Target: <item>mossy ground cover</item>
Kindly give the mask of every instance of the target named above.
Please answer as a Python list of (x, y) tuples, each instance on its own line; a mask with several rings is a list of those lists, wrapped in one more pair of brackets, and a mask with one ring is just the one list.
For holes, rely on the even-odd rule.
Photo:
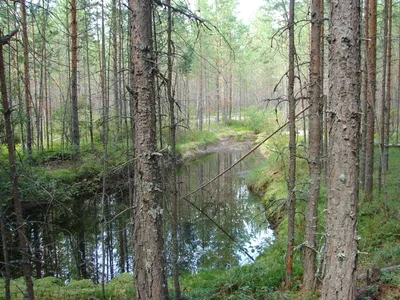
[[(44, 278), (34, 280), (35, 295), (36, 299), (45, 300), (63, 299), (64, 300), (102, 299), (102, 290), (101, 285), (95, 285), (92, 281), (87, 279), (81, 280), (73, 280), (67, 284), (61, 279), (49, 276)], [(123, 273), (113, 279), (109, 282), (105, 284), (105, 293), (106, 299), (134, 299), (135, 297), (132, 274)], [(11, 293), (12, 299), (19, 300), (25, 299), (24, 295), (25, 287), (25, 282), (23, 277), (11, 281)], [(4, 291), (5, 285), (5, 280), (0, 278), (0, 290)], [(4, 299), (4, 294), (0, 293), (0, 299)]]

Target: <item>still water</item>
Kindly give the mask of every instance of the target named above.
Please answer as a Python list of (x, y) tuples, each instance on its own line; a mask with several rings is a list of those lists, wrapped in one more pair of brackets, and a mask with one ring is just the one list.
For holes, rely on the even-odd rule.
[[(196, 273), (205, 269), (226, 269), (234, 266), (252, 263), (250, 256), (255, 259), (273, 240), (273, 232), (268, 226), (262, 206), (253, 194), (247, 188), (246, 181), (249, 171), (255, 168), (262, 158), (256, 154), (252, 154), (242, 162), (214, 182), (189, 197), (189, 201), (193, 202), (201, 211), (195, 208), (185, 200), (181, 199), (179, 210), (179, 231), (178, 235), (180, 246), (179, 264), (182, 272)], [(219, 174), (241, 158), (246, 151), (229, 151), (210, 154), (196, 161), (185, 164), (178, 172), (179, 194), (183, 196), (188, 194)], [(217, 227), (208, 217), (212, 218), (226, 233)]]

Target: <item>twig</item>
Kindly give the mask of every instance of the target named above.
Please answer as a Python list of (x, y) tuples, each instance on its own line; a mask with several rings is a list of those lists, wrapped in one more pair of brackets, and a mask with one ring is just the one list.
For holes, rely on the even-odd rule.
[(13, 30), (13, 31), (8, 34), (4, 36), (1, 36), (1, 29), (0, 32), (0, 45), (2, 46), (8, 43), (9, 40), (17, 33), (19, 29), (17, 28)]

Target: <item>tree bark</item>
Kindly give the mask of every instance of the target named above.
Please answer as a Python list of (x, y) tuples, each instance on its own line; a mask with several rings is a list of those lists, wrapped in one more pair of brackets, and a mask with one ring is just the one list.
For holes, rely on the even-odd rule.
[(25, 96), (26, 116), (27, 144), (27, 148), (28, 156), (29, 160), (32, 160), (32, 138), (31, 115), (31, 101), (30, 84), (29, 65), (28, 42), (27, 22), (26, 5), (25, 0), (20, 0), (21, 7), (22, 39), (23, 48), (24, 64), (24, 80)]
[(360, 172), (360, 181), (361, 189), (365, 189), (365, 179), (366, 171), (365, 173), (366, 163), (366, 149), (368, 126), (368, 117), (368, 102), (369, 84), (368, 80), (369, 78), (368, 65), (369, 49), (368, 51), (369, 44), (368, 40), (369, 34), (369, 19), (368, 15), (369, 7), (369, 1), (367, 0), (364, 3), (364, 18), (363, 22), (364, 28), (364, 40), (363, 38), (364, 46), (364, 55), (363, 60), (364, 72), (362, 73), (363, 77), (362, 88), (362, 103), (361, 142), (361, 149)]
[(380, 156), (378, 178), (378, 188), (380, 194), (382, 187), (382, 179), (383, 173), (386, 168), (384, 159), (385, 145), (384, 147), (386, 133), (385, 132), (385, 123), (386, 123), (385, 119), (387, 114), (386, 97), (387, 62), (388, 60), (387, 56), (388, 48), (388, 22), (389, 2), (388, 0), (384, 0), (384, 16), (383, 20), (384, 24), (383, 35), (383, 58), (381, 90), (381, 116), (379, 124), (380, 128), (380, 135), (379, 139), (380, 141), (379, 145), (380, 151)]
[(171, 156), (171, 183), (172, 217), (171, 224), (172, 226), (171, 230), (172, 240), (172, 267), (175, 295), (175, 299), (180, 300), (181, 298), (181, 292), (179, 280), (179, 269), (178, 264), (179, 252), (178, 235), (177, 237), (178, 229), (178, 201), (177, 180), (176, 175), (177, 171), (176, 160), (176, 131), (175, 102), (172, 91), (173, 78), (173, 74), (172, 29), (172, 19), (171, 0), (167, 0), (168, 9), (167, 48), (167, 56), (168, 54), (167, 63), (168, 70), (167, 91), (167, 96), (169, 104), (170, 130)]
[(289, 29), (289, 60), (288, 83), (289, 117), (289, 152), (290, 157), (289, 168), (288, 197), (288, 237), (286, 259), (286, 286), (290, 286), (292, 280), (293, 262), (294, 241), (295, 235), (295, 213), (296, 197), (295, 190), (296, 180), (295, 176), (296, 172), (296, 137), (295, 114), (295, 110), (296, 102), (294, 94), (294, 84), (295, 76), (294, 72), (295, 68), (294, 62), (295, 56), (294, 33), (294, 8), (295, 0), (290, 0), (289, 9), (288, 27)]
[(327, 237), (326, 273), (323, 280), (321, 299), (354, 299), (357, 288), (356, 284), (357, 250), (358, 187), (359, 155), (359, 139), (360, 117), (359, 105), (360, 100), (360, 1), (346, 0), (332, 0), (330, 10), (330, 54), (329, 59), (330, 67), (329, 76), (330, 80), (329, 91), (329, 138), (330, 142), (329, 153), (329, 173), (326, 223)]
[(368, 0), (369, 15), (368, 16), (369, 27), (368, 57), (368, 74), (369, 80), (367, 114), (367, 125), (365, 163), (365, 185), (364, 189), (366, 200), (372, 200), (373, 182), (374, 152), (374, 143), (375, 121), (375, 115), (376, 83), (376, 31), (377, 27), (376, 0)]
[[(93, 122), (93, 114), (92, 95), (91, 78), (90, 65), (89, 44), (89, 34), (87, 34), (86, 37), (86, 64), (88, 80), (88, 94), (89, 116), (89, 131), (90, 139), (91, 151), (94, 152), (94, 143)], [(85, 19), (86, 19), (85, 23), (86, 31), (89, 32), (90, 24), (90, 19), (89, 15), (87, 11), (88, 7), (85, 10)]]
[(315, 285), (316, 257), (316, 242), (318, 209), (318, 203), (320, 190), (321, 165), (320, 160), (322, 132), (321, 127), (322, 118), (323, 98), (321, 87), (321, 83), (323, 79), (323, 74), (321, 74), (321, 25), (323, 21), (321, 6), (321, 0), (313, 0), (311, 6), (311, 34), (310, 71), (310, 82), (309, 95), (310, 99), (309, 120), (309, 145), (308, 149), (309, 153), (308, 161), (310, 177), (309, 190), (309, 198), (307, 203), (306, 214), (305, 250), (304, 255), (304, 271), (303, 284), (305, 292), (309, 292), (314, 289)]
[(131, 20), (132, 61), (134, 66), (133, 82), (135, 149), (136, 156), (135, 165), (135, 196), (133, 204), (134, 240), (134, 257), (135, 267), (134, 274), (136, 290), (136, 299), (157, 299), (162, 300), (168, 298), (168, 293), (165, 266), (165, 246), (162, 229), (163, 223), (162, 198), (162, 191), (160, 187), (160, 174), (156, 144), (156, 119), (153, 70), (155, 69), (152, 46), (152, 12), (150, 1), (130, 0)]
[(75, 158), (79, 158), (80, 154), (80, 140), (79, 125), (78, 102), (78, 85), (77, 81), (78, 65), (78, 45), (77, 22), (77, 11), (76, 0), (71, 0), (72, 36), (72, 57), (71, 66), (72, 76), (71, 91), (72, 113), (72, 134), (73, 150)]
[(385, 124), (383, 124), (384, 128), (384, 138), (383, 159), (383, 163), (382, 170), (385, 174), (389, 168), (389, 138), (390, 134), (391, 112), (391, 89), (392, 67), (392, 0), (388, 0), (388, 35), (387, 40), (388, 46), (387, 59), (388, 63), (387, 68), (386, 96), (385, 101), (386, 105), (386, 109)]

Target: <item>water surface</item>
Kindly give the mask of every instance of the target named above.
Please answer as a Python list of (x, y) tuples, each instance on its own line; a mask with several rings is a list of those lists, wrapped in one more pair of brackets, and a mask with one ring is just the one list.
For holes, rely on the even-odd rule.
[[(201, 270), (208, 269), (226, 269), (234, 266), (247, 264), (252, 262), (249, 256), (256, 258), (260, 253), (273, 240), (273, 232), (269, 229), (262, 206), (252, 193), (247, 188), (246, 181), (249, 171), (255, 168), (262, 158), (256, 154), (252, 154), (227, 173), (203, 189), (190, 196), (189, 201), (193, 202), (202, 212), (195, 208), (185, 200), (181, 200), (179, 211), (179, 224), (180, 258), (179, 263), (183, 272), (196, 273)], [(227, 151), (210, 154), (199, 160), (184, 165), (179, 171), (178, 179), (180, 196), (186, 195), (219, 174), (238, 160), (244, 155), (246, 151)], [(208, 217), (212, 218), (227, 234), (217, 227)]]

